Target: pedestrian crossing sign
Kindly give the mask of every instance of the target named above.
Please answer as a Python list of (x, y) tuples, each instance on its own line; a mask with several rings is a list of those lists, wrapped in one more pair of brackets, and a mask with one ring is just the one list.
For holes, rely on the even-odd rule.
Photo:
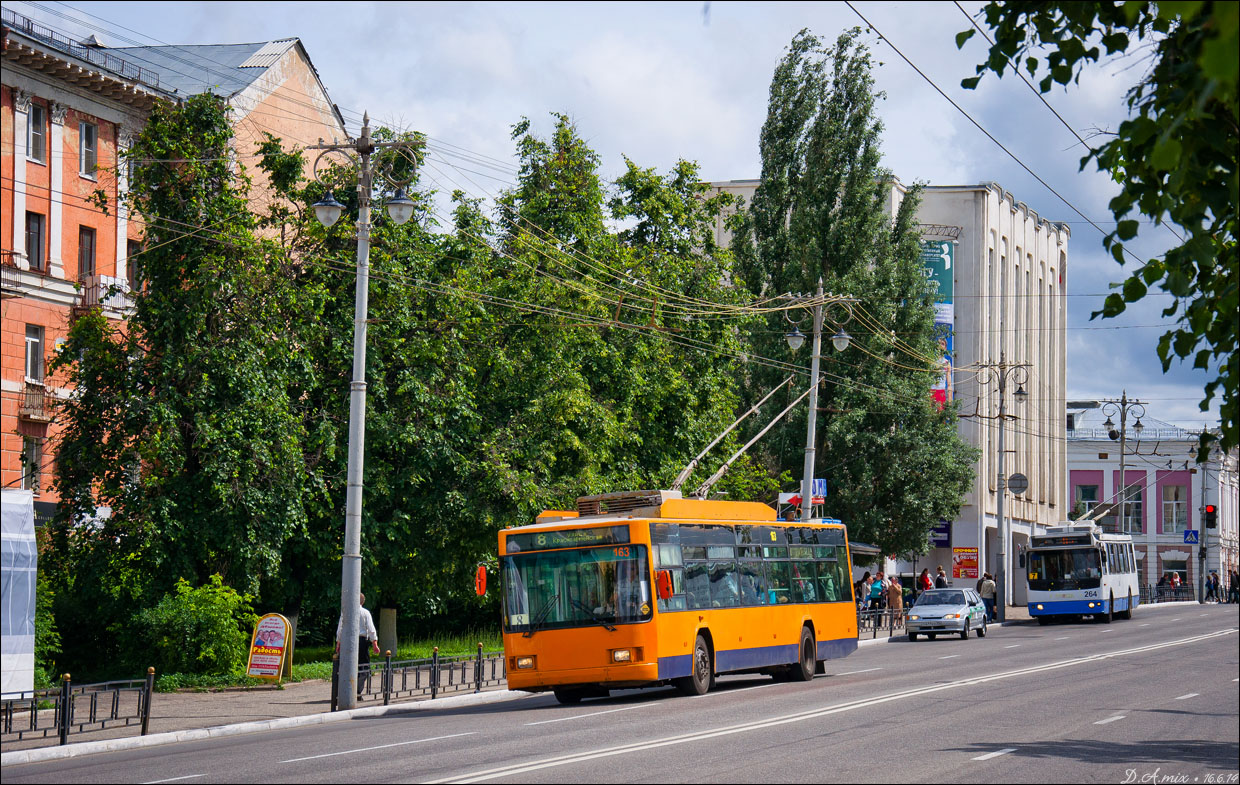
[(1183, 542), (1186, 544), (1199, 544), (1199, 536), (1197, 530), (1185, 530), (1183, 533), (1184, 537)]

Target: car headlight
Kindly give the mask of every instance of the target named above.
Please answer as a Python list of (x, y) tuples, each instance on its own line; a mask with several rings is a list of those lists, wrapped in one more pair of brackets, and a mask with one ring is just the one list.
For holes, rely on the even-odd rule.
[(951, 613), (949, 614), (944, 614), (943, 619), (957, 619), (961, 617), (961, 613)]
[(518, 669), (532, 669), (534, 666), (534, 657), (518, 657), (516, 660), (516, 665)]
[(917, 615), (910, 615), (906, 618), (909, 620), (919, 620), (921, 616)]

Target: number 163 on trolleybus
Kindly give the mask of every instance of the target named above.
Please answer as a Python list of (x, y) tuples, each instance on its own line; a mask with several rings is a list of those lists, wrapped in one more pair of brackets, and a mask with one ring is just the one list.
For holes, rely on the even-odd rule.
[(751, 672), (806, 682), (822, 671), (824, 660), (847, 656), (858, 647), (847, 532), (841, 522), (830, 519), (795, 522), (776, 521), (775, 509), (760, 503), (685, 499), (676, 491), (639, 491), (581, 497), (576, 511), (546, 511), (532, 524), (499, 532), (504, 649), (509, 690), (553, 691), (560, 702), (573, 704), (585, 697), (606, 696), (609, 690), (672, 684), (688, 695), (708, 692), (717, 674)]
[(1031, 547), (1022, 556), (1022, 565), (1026, 570), (1029, 614), (1044, 625), (1054, 618), (1079, 618), (1088, 614), (1108, 624), (1116, 615), (1127, 620), (1139, 602), (1135, 552), (1130, 535), (1107, 533), (1094, 523), (1049, 527), (1044, 535), (1032, 536)]

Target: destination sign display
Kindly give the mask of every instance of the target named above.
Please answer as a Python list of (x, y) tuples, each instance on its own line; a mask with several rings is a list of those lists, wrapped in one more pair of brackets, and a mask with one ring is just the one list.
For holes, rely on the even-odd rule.
[(1033, 537), (1033, 547), (1048, 547), (1065, 546), (1088, 545), (1092, 544), (1090, 534), (1086, 533), (1084, 534), (1044, 536), (1037, 536)]
[(510, 553), (626, 543), (630, 541), (629, 526), (614, 526), (593, 528), (557, 530), (531, 533), (513, 534), (508, 536), (506, 550)]

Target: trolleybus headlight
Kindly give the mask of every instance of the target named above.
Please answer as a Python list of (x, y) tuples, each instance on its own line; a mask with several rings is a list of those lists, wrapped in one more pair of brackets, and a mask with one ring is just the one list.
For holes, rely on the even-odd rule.
[(516, 665), (518, 669), (532, 669), (534, 666), (534, 657), (518, 657), (516, 661)]
[(1092, 609), (1093, 608), (1095, 607), (1095, 603), (1091, 602), (1089, 604), (1088, 602), (1088, 607)]
[(1037, 604), (1036, 607), (1039, 610), (1043, 610), (1044, 608), (1042, 604)]
[(612, 652), (613, 660), (615, 662), (629, 662), (632, 658), (632, 653), (630, 649), (619, 649)]

